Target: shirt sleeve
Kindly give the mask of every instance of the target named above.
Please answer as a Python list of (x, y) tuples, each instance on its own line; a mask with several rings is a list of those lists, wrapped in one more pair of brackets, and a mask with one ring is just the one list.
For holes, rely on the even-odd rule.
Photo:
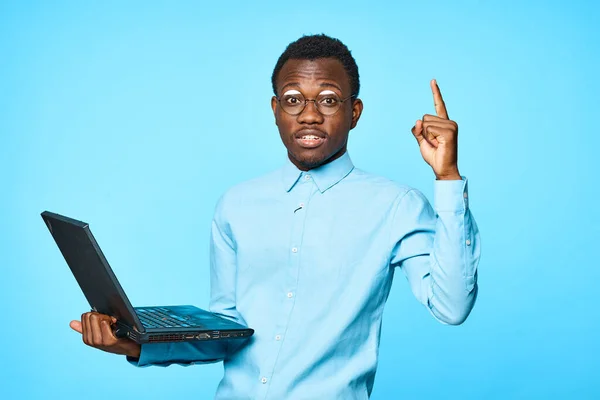
[(401, 196), (397, 201), (391, 229), (391, 243), (393, 247), (390, 265), (400, 267), (406, 276), (413, 293), (420, 302), (425, 305), (436, 319), (445, 324), (458, 325), (465, 321), (473, 308), (477, 295), (477, 268), (480, 256), (480, 238), (478, 228), (468, 206), (468, 189), (467, 180), (463, 176), (463, 180), (447, 181), (434, 181), (434, 209), (423, 194), (414, 189)]
[[(217, 205), (211, 227), (210, 248), (210, 279), (211, 291), (209, 311), (228, 319), (246, 325), (236, 308), (235, 297), (236, 266), (235, 243), (224, 212), (224, 197), (222, 197)], [(172, 364), (187, 366), (193, 364), (201, 364), (218, 362), (229, 356), (248, 341), (241, 339), (234, 340), (223, 340), (192, 342), (150, 343), (141, 345), (140, 359), (126, 358), (132, 365), (140, 367), (151, 366), (168, 366)]]

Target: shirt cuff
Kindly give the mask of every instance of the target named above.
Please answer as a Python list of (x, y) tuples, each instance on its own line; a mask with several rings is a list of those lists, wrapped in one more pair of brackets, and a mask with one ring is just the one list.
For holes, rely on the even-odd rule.
[(141, 367), (150, 366), (150, 365), (163, 362), (168, 359), (169, 347), (170, 343), (150, 343), (141, 345), (141, 350), (139, 359), (136, 359), (129, 356), (126, 357), (127, 361), (131, 364), (137, 367)]
[(464, 213), (468, 208), (468, 182), (466, 177), (461, 176), (462, 180), (436, 180), (434, 183), (434, 208), (437, 213), (441, 212)]

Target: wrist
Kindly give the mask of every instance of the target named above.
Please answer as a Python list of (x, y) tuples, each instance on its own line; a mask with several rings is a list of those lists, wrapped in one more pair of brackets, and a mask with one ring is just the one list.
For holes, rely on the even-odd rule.
[(126, 353), (127, 356), (135, 359), (139, 359), (141, 354), (141, 345), (136, 343), (135, 342), (135, 346), (131, 346), (133, 347)]
[(440, 175), (436, 174), (436, 180), (462, 180), (462, 177), (458, 171), (454, 172), (453, 173)]
[(463, 180), (459, 172), (458, 166), (456, 162), (450, 163), (443, 166), (438, 166), (438, 168), (432, 168), (437, 180)]

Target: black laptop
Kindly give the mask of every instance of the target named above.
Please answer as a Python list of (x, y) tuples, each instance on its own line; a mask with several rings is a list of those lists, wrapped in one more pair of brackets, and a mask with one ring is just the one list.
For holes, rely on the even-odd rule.
[(92, 234), (87, 223), (46, 211), (41, 215), (90, 305), (93, 311), (112, 316), (117, 319), (114, 331), (117, 337), (127, 337), (139, 343), (239, 339), (247, 338), (253, 335), (254, 330), (215, 314), (190, 305), (146, 307), (132, 307), (132, 306)]

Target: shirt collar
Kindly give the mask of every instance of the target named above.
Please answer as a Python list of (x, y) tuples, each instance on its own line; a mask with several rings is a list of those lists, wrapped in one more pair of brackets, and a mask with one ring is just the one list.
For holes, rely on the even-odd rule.
[(300, 171), (289, 159), (283, 169), (282, 178), (284, 189), (289, 192), (303, 175), (311, 175), (321, 194), (339, 182), (349, 174), (353, 170), (354, 166), (347, 151), (344, 154), (335, 160), (308, 171)]

